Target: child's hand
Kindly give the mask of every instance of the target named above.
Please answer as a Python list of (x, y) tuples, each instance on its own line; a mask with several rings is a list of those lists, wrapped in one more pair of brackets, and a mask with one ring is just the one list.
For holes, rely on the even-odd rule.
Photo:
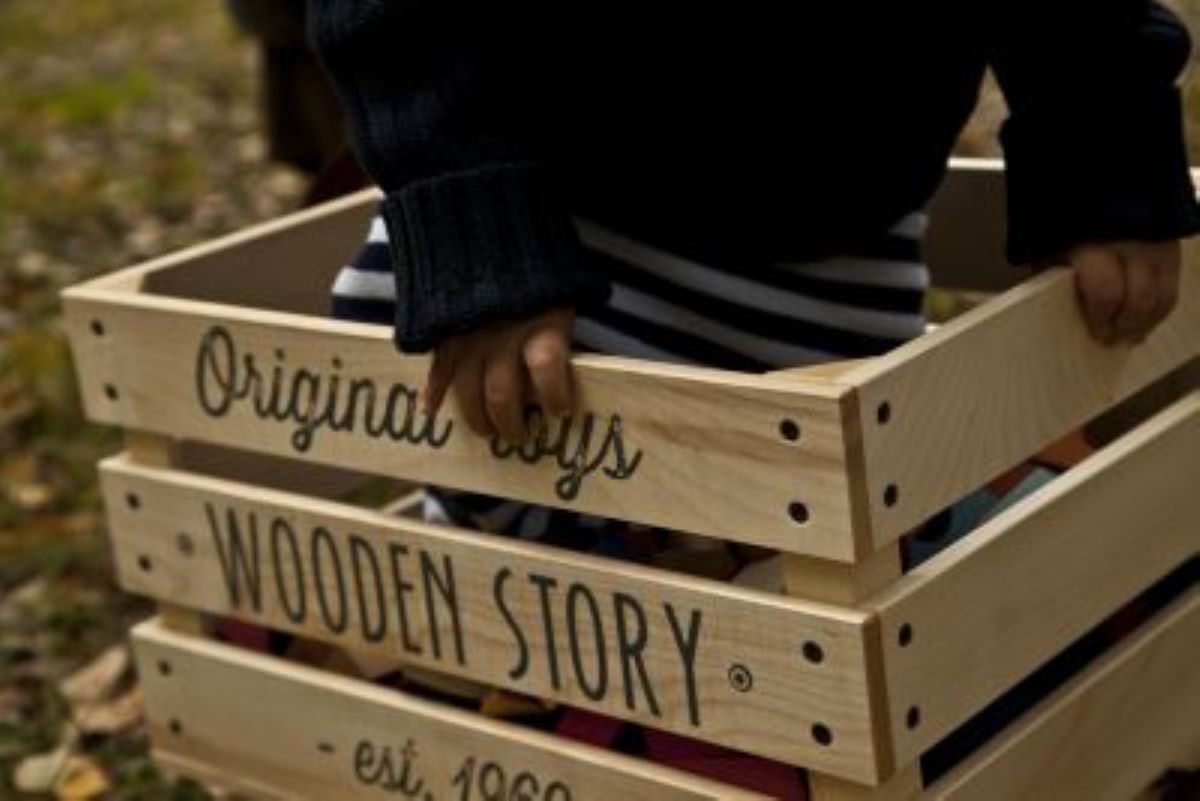
[(437, 347), (431, 364), (424, 397), (426, 414), (435, 415), (451, 385), (468, 425), (481, 436), (497, 433), (510, 442), (521, 442), (525, 435), (523, 413), (527, 403), (536, 402), (548, 413), (561, 416), (569, 412), (573, 405), (570, 364), (574, 309), (558, 308), (528, 319), (495, 322), (471, 332), (447, 339)]
[(1118, 241), (1080, 245), (1071, 251), (1067, 260), (1076, 271), (1076, 283), (1084, 316), (1093, 337), (1106, 344), (1114, 344), (1121, 341), (1139, 343), (1172, 311), (1178, 299), (1180, 279), (1181, 246), (1178, 241), (1154, 242)]

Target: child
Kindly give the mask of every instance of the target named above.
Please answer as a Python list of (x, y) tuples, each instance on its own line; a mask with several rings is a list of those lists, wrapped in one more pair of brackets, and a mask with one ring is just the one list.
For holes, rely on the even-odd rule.
[(397, 345), (406, 352), (434, 351), (425, 398), (432, 412), (452, 389), (468, 423), (477, 431), (519, 440), (526, 402), (561, 414), (573, 406), (568, 359), (572, 347), (755, 371), (883, 351), (921, 332), (920, 294), (928, 282), (918, 254), (922, 207), (936, 187), (987, 66), (993, 67), (1012, 109), (1002, 135), (1008, 163), (1010, 257), (1016, 262), (1068, 264), (1075, 268), (1084, 317), (1095, 336), (1105, 342), (1139, 341), (1172, 309), (1178, 289), (1179, 238), (1197, 232), (1200, 222), (1183, 146), (1177, 77), (1188, 55), (1187, 35), (1172, 15), (1150, 0), (1008, 0), (987, 6), (941, 0), (871, 4), (818, 3), (738, 10), (692, 3), (490, 3), (477, 0), (310, 0), (310, 30), (347, 107), (359, 158), (386, 193), (375, 243), (390, 237), (391, 258), (378, 246), (338, 279), (339, 312), (395, 321)]
[[(919, 250), (926, 217), (914, 212), (882, 236), (859, 242), (853, 250), (828, 261), (763, 263), (746, 272), (696, 262), (583, 220), (577, 223), (582, 243), (581, 257), (610, 278), (614, 288), (608, 303), (580, 310), (573, 321), (573, 349), (653, 360), (756, 372), (881, 353), (923, 333), (922, 300), (929, 278)], [(598, 521), (588, 519), (590, 532), (580, 534), (575, 516), (469, 494), (432, 490), (431, 495), (439, 505), (434, 517), (447, 517), (458, 524), (540, 539), (554, 535), (560, 543), (588, 547), (600, 534)], [(396, 292), (386, 227), (381, 216), (374, 217), (367, 243), (354, 262), (339, 273), (333, 291), (333, 312), (339, 318), (390, 324), (396, 314)]]

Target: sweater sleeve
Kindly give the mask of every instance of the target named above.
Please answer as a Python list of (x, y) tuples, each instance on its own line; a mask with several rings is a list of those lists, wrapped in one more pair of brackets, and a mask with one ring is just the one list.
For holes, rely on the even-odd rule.
[(1149, 0), (1005, 0), (988, 29), (994, 32), (991, 61), (1009, 103), (1010, 115), (1001, 133), (1008, 165), (1009, 257), (1015, 264), (1059, 259), (1070, 247), (1088, 241), (1175, 239), (1198, 232), (1200, 221), (1183, 134), (1181, 97), (1176, 81), (1188, 58), (1190, 44), (1186, 30), (1167, 10)]
[(587, 306), (607, 299), (608, 281), (583, 261), (564, 183), (548, 156), (534, 117), (550, 100), (540, 92), (539, 69), (526, 27), (508, 4), (477, 0), (308, 0), (309, 33), (346, 107), (352, 141), (360, 162), (385, 193), (383, 212), (391, 243), (398, 298), (395, 326), (396, 345), (405, 352), (427, 351), (445, 337), (467, 331), (495, 318), (526, 316), (559, 305)]

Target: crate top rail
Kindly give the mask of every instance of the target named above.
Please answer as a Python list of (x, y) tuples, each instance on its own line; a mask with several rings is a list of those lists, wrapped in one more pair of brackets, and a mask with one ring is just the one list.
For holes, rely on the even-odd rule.
[[(1048, 272), (887, 355), (841, 365), (757, 375), (597, 356), (575, 358), (581, 409), (569, 419), (534, 418), (534, 436), (522, 449), (473, 436), (450, 408), (432, 420), (420, 413), (417, 399), (427, 359), (397, 354), (385, 327), (319, 319), (323, 307), (309, 298), (307, 314), (204, 299), (310, 284), (342, 259), (330, 250), (360, 226), (376, 200), (370, 192), (67, 290), (64, 297), (87, 413), (94, 419), (131, 428), (466, 489), (846, 562), (858, 561), (1093, 416), (1200, 354), (1200, 286), (1195, 243), (1188, 243), (1180, 307), (1141, 347), (1109, 349), (1092, 342), (1077, 319), (1072, 277), (1065, 269)], [(286, 235), (294, 240), (282, 256), (256, 258), (262, 248)]]

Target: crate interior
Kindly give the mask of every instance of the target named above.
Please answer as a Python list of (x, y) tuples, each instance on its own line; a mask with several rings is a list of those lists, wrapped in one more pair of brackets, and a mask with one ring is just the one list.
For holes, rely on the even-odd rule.
[[(321, 316), (328, 315), (330, 290), (337, 270), (356, 253), (363, 241), (378, 198), (375, 192), (368, 191), (331, 203), (319, 213), (305, 213), (302, 224), (264, 227), (260, 236), (240, 237), (236, 247), (201, 250), (185, 262), (152, 271), (141, 290), (167, 296)], [(930, 228), (926, 239), (927, 257), (935, 286), (984, 293), (1000, 292), (1028, 277), (1030, 271), (1007, 264), (1004, 254), (1004, 208), (1002, 166), (992, 161), (956, 160), (930, 207)]]

